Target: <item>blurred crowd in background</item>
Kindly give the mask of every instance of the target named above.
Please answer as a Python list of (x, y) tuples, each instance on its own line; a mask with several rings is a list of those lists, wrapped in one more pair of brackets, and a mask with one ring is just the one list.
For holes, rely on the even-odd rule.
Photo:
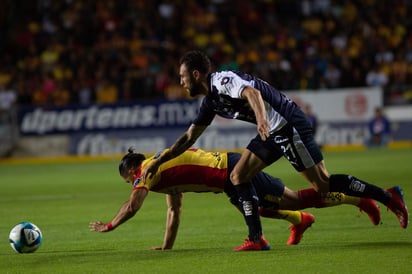
[(399, 87), (412, 87), (412, 1), (404, 0), (272, 0), (260, 1), (238, 0), (188, 0), (184, 1), (116, 0), (97, 1), (93, 0), (0, 0), (0, 93), (14, 94), (7, 97), (13, 103), (13, 97), (18, 105), (52, 106), (129, 102), (158, 98), (177, 99), (187, 96), (179, 85), (178, 61), (183, 52), (193, 49), (203, 49), (211, 58), (216, 70), (232, 69), (250, 72), (271, 83), (280, 90), (329, 89), (364, 86)]

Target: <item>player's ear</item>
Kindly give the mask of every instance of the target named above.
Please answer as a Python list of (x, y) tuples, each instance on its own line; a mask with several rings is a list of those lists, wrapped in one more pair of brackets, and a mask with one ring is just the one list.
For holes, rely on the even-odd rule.
[(134, 179), (135, 172), (134, 168), (130, 168), (127, 172), (127, 174), (125, 178), (126, 182), (129, 183), (133, 183), (133, 179)]
[(201, 74), (198, 70), (193, 70), (192, 74), (194, 78), (194, 79), (198, 80), (200, 78)]
[(128, 172), (128, 176), (134, 176), (136, 171), (134, 167), (133, 167), (129, 169)]

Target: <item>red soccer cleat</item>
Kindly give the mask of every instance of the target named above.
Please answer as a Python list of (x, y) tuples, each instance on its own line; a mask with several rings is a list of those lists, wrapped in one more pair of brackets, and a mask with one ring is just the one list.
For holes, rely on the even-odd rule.
[(368, 214), (368, 215), (370, 219), (374, 225), (378, 225), (380, 222), (380, 211), (378, 206), (374, 200), (372, 199), (364, 198), (360, 198), (360, 202), (357, 206), (360, 210)]
[(291, 232), (287, 242), (287, 245), (294, 245), (298, 244), (303, 236), (303, 234), (307, 228), (308, 228), (314, 223), (315, 219), (313, 215), (309, 213), (306, 213), (302, 212), (301, 215), (302, 219), (300, 224), (290, 226), (289, 229)]
[(387, 206), (389, 210), (391, 210), (397, 217), (399, 221), (401, 227), (406, 229), (409, 221), (409, 215), (404, 200), (402, 190), (398, 185), (394, 187), (386, 190), (392, 194), (391, 200)]
[(265, 236), (261, 236), (260, 242), (256, 243), (252, 241), (247, 238), (243, 244), (233, 249), (233, 251), (253, 251), (270, 250), (270, 245), (266, 239), (263, 237)]

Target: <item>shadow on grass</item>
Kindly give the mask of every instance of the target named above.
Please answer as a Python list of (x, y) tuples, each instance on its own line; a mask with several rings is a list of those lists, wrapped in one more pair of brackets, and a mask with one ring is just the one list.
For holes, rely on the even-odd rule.
[(355, 247), (359, 249), (360, 248), (370, 249), (372, 248), (376, 249), (383, 248), (381, 249), (392, 248), (411, 248), (412, 246), (412, 242), (399, 242), (391, 241), (387, 241), (385, 242), (360, 242), (344, 244), (340, 247), (354, 248)]

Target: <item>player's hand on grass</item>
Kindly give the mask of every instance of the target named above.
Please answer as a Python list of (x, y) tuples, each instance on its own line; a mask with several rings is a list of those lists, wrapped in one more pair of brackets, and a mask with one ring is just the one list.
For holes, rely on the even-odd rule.
[(94, 221), (96, 222), (91, 222), (89, 223), (89, 227), (90, 231), (102, 232), (106, 232), (110, 231), (110, 229), (107, 224), (104, 223), (100, 221)]

